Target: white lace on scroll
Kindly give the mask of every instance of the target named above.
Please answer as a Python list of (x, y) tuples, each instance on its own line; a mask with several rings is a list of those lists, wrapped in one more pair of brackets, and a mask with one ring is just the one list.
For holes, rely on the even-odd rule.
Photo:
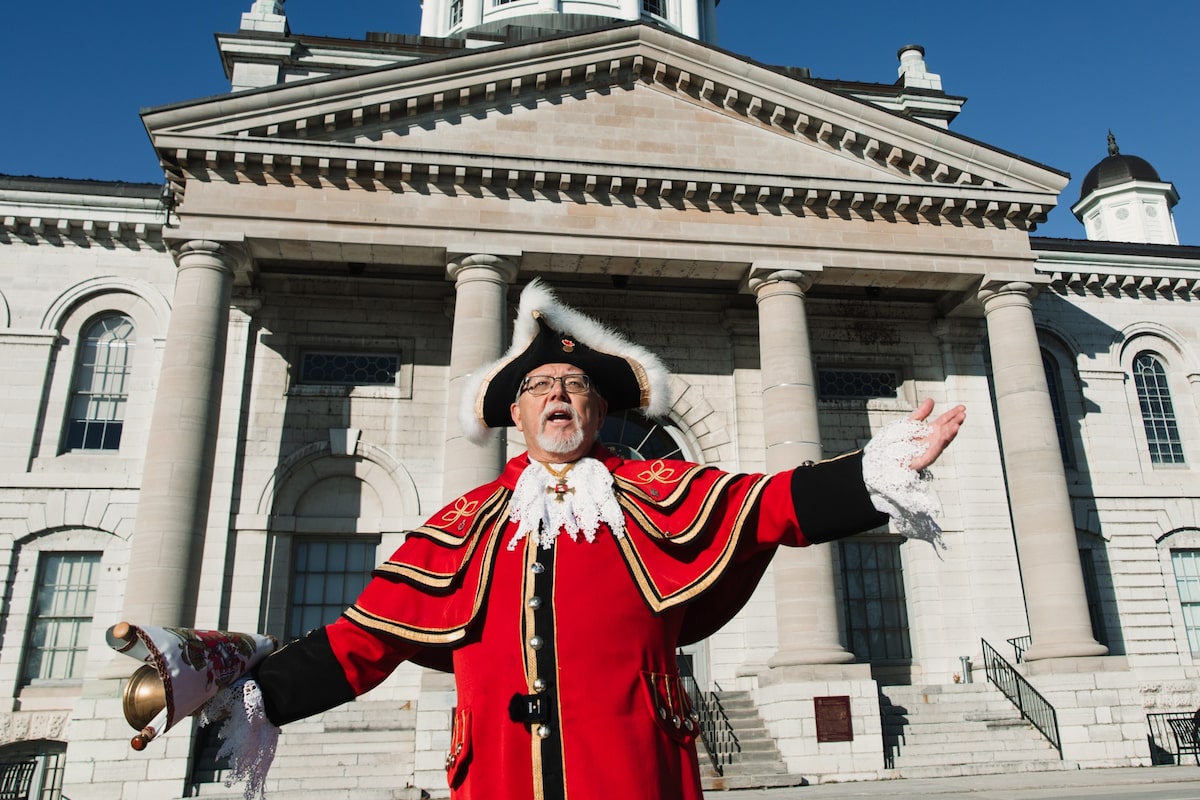
[(261, 691), (253, 678), (243, 678), (215, 695), (201, 710), (200, 725), (206, 726), (214, 722), (223, 722), (218, 731), (218, 737), (222, 742), (217, 754), (218, 759), (228, 758), (231, 771), (224, 785), (229, 788), (236, 782), (245, 782), (244, 800), (265, 800), (264, 784), (275, 755), (280, 729), (267, 719)]
[(931, 432), (931, 428), (925, 421), (903, 420), (889, 425), (871, 440), (865, 448), (862, 465), (864, 482), (876, 509), (891, 516), (898, 533), (908, 538), (928, 541), (941, 558), (941, 551), (948, 549), (942, 538), (942, 531), (934, 516), (941, 510), (931, 488), (932, 477), (928, 470), (915, 471), (909, 466), (913, 458), (922, 454), (926, 448), (922, 439)]

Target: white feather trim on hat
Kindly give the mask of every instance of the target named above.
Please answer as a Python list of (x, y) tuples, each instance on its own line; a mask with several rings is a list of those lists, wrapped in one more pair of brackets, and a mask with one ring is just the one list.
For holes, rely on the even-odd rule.
[(522, 291), (513, 329), (512, 343), (504, 355), (496, 361), (471, 373), (465, 382), (460, 400), (459, 419), (463, 434), (473, 443), (481, 445), (489, 441), (492, 430), (481, 420), (482, 393), (493, 375), (508, 363), (523, 354), (539, 333), (537, 314), (554, 330), (570, 336), (594, 350), (626, 359), (640, 367), (639, 382), (643, 383), (650, 399), (641, 409), (648, 417), (661, 417), (669, 411), (671, 404), (670, 373), (660, 359), (650, 351), (632, 342), (615, 330), (561, 302), (550, 287), (540, 279), (535, 278)]

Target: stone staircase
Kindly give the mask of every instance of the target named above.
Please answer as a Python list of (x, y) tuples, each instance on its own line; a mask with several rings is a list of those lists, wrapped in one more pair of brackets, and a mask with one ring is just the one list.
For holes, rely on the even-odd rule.
[(740, 751), (734, 754), (732, 763), (724, 766), (722, 776), (712, 767), (702, 742), (698, 744), (703, 789), (707, 792), (721, 790), (796, 786), (806, 784), (806, 780), (800, 776), (789, 774), (774, 741), (761, 719), (749, 692), (739, 691), (722, 691), (717, 694), (740, 745)]
[[(335, 778), (338, 785), (350, 788), (315, 790), (322, 800), (417, 800), (422, 797), (420, 789), (396, 784), (396, 775), (412, 775), (415, 732), (415, 711), (409, 704), (399, 708), (392, 702), (360, 700), (286, 726), (282, 731), (276, 758), (267, 782), (267, 797), (291, 797), (314, 792), (314, 787), (327, 786), (330, 778)], [(241, 800), (243, 793), (241, 783), (232, 789), (222, 786), (227, 774), (223, 770), (209, 777), (206, 783), (193, 787), (193, 796), (215, 800)]]
[(1019, 712), (999, 690), (987, 683), (926, 686), (880, 686), (885, 763), (889, 776), (908, 778), (946, 777), (989, 774), (1062, 770), (1073, 766), (1062, 760), (1058, 752)]

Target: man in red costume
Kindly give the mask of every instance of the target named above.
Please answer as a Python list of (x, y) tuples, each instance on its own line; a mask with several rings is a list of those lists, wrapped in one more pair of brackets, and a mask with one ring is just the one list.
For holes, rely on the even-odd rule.
[[(637, 408), (658, 416), (669, 408), (668, 373), (653, 355), (558, 301), (536, 281), (522, 295), (512, 346), (502, 359), (476, 375), (464, 399), (464, 424), (474, 439), (511, 424), (523, 435), (528, 452), (508, 462), (499, 478), (458, 498), (412, 532), (340, 620), (269, 656), (255, 671), (268, 719), (277, 726), (334, 707), (375, 687), (405, 659), (455, 672), (458, 694), (447, 771), (453, 798), (460, 800), (612, 800), (692, 800), (701, 796), (696, 744), (698, 729), (676, 668), (676, 647), (712, 634), (743, 607), (778, 545), (801, 546), (830, 541), (886, 523), (863, 477), (862, 452), (774, 475), (736, 475), (682, 461), (623, 461), (596, 441), (606, 411)], [(910, 481), (952, 441), (965, 415), (960, 406), (925, 424), (933, 404), (927, 400), (917, 412), (894, 470)]]

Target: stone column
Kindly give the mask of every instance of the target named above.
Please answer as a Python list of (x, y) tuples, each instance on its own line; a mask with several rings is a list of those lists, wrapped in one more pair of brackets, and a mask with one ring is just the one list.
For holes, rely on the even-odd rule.
[[(812, 273), (820, 268), (800, 270), (767, 266), (752, 268), (748, 285), (756, 298), (759, 315), (760, 358), (767, 472), (779, 472), (822, 457), (818, 419), (816, 377), (810, 346), (804, 294), (812, 284)], [(806, 665), (851, 663), (855, 657), (842, 646), (839, 626), (840, 612), (834, 587), (833, 550), (826, 545), (803, 549), (781, 548), (774, 559), (779, 650), (768, 662), (772, 668)]]
[(639, 20), (641, 17), (641, 4), (640, 0), (620, 0), (619, 7), (620, 18), (627, 20)]
[(490, 443), (482, 447), (474, 445), (463, 436), (459, 422), (462, 387), (469, 373), (501, 357), (508, 337), (506, 318), (507, 287), (516, 277), (517, 268), (512, 262), (498, 256), (477, 254), (458, 259), (448, 265), (447, 275), (455, 281), (456, 290), (447, 398), (446, 436), (443, 476), (443, 496), (447, 502), (473, 488), (496, 478), (505, 463), (505, 433), (498, 430)]
[(447, 0), (423, 0), (422, 5), (420, 32), (420, 36), (441, 36), (448, 23), (448, 17)]
[(1107, 649), (1093, 638), (1067, 485), (1032, 312), (1033, 287), (1026, 282), (987, 282), (978, 294), (985, 310), (1001, 442), (1032, 642), (1024, 657), (1026, 661), (1052, 658), (1106, 655)]
[(463, 13), (462, 26), (465, 31), (482, 25), (484, 0), (464, 0), (463, 5)]
[(177, 252), (177, 279), (150, 428), (132, 543), (124, 609), (125, 618), (131, 622), (164, 626), (192, 625), (196, 603), (196, 589), (211, 487), (234, 268), (239, 251), (228, 245), (210, 241), (193, 240), (182, 245)]

